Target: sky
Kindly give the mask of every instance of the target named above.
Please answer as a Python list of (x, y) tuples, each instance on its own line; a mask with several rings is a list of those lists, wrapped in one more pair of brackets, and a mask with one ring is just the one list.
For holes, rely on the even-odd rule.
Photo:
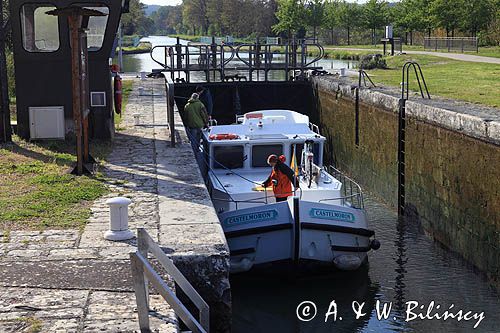
[[(141, 0), (142, 3), (148, 4), (165, 5), (177, 5), (183, 2), (181, 1), (183, 0)], [(363, 3), (367, 1), (365, 0), (348, 0), (348, 2), (354, 2)]]

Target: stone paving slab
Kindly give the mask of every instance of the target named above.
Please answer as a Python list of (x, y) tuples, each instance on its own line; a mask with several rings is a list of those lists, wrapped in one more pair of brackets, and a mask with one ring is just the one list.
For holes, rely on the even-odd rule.
[(17, 261), (7, 262), (5, 261), (0, 263), (0, 286), (26, 286), (42, 288), (67, 289), (91, 289), (106, 290), (129, 291), (133, 290), (130, 265), (129, 260), (115, 260), (111, 261), (93, 260), (69, 260), (65, 261)]
[[(83, 290), (68, 290), (25, 288), (0, 288), (0, 332), (118, 332), (139, 332), (136, 318), (137, 314), (135, 302), (135, 294), (130, 292), (118, 292)], [(162, 298), (157, 295), (152, 295), (150, 301), (150, 324), (153, 332), (178, 332), (178, 323), (175, 315)]]

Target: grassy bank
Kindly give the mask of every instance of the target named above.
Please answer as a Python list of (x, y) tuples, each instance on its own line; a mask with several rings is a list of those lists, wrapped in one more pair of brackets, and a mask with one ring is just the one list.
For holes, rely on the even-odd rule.
[(122, 118), (126, 111), (126, 107), (128, 103), (129, 96), (133, 89), (133, 80), (123, 80), (122, 83), (122, 110), (121, 114), (115, 114), (114, 120), (115, 124), (115, 128), (118, 132), (122, 130), (121, 126)]
[[(90, 214), (89, 208), (93, 200), (97, 199), (108, 191), (103, 178), (99, 175), (92, 177), (85, 176), (77, 177), (67, 173), (76, 161), (73, 144), (59, 141), (51, 141), (43, 143), (30, 143), (15, 137), (13, 143), (0, 145), (0, 230), (5, 231), (16, 229), (32, 229), (39, 230), (47, 228), (82, 228)], [(110, 151), (111, 143), (95, 143), (91, 144), (93, 157), (102, 158)]]
[[(151, 51), (152, 47), (151, 43), (147, 42), (142, 42), (137, 46), (125, 46), (122, 48), (124, 54), (131, 54), (144, 53), (148, 53)], [(116, 52), (118, 52), (119, 48), (118, 49), (117, 47)]]
[[(326, 50), (337, 49), (375, 49), (382, 53), (383, 51), (383, 44), (378, 44), (376, 45), (326, 45), (324, 46)], [(466, 54), (476, 55), (490, 57), (500, 58), (500, 46), (490, 46), (488, 47), (480, 47), (478, 52), (463, 52)], [(413, 45), (403, 45), (403, 52), (408, 51), (425, 51), (423, 46)], [(446, 53), (446, 50), (438, 50), (438, 52), (442, 52)], [(452, 53), (460, 53), (458, 52), (449, 52)], [(390, 50), (390, 46), (388, 46), (388, 50)], [(432, 52), (432, 49), (427, 51)]]
[[(8, 234), (10, 230), (27, 229), (31, 230), (77, 228), (83, 228), (90, 214), (90, 207), (93, 201), (108, 192), (107, 181), (102, 175), (76, 177), (68, 173), (76, 162), (73, 143), (60, 141), (47, 141), (36, 143), (23, 141), (15, 135), (12, 143), (0, 145), (0, 234)], [(99, 160), (104, 160), (112, 148), (112, 142), (105, 142), (93, 141), (91, 145), (91, 155)], [(126, 110), (129, 96), (133, 86), (133, 80), (123, 80), (123, 107), (122, 116)], [(116, 116), (114, 121), (121, 122), (121, 116)]]
[[(401, 69), (406, 61), (415, 61), (420, 64), (431, 95), (435, 95), (495, 107), (500, 107), (500, 79), (500, 65), (459, 61), (426, 55), (401, 55), (403, 56), (387, 57), (386, 59), (389, 69), (385, 70), (380, 69), (368, 71), (374, 82), (390, 86), (400, 87), (401, 77)], [(416, 81), (410, 82), (410, 89), (418, 89), (418, 85)], [(410, 78), (414, 78), (413, 74)]]

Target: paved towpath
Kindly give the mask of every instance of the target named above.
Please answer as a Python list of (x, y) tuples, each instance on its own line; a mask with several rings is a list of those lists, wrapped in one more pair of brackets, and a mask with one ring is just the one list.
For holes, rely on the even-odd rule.
[[(160, 81), (150, 85), (157, 97), (139, 95), (138, 86), (143, 84), (136, 80), (125, 115), (115, 139), (114, 147), (102, 170), (111, 189), (111, 193), (97, 200), (91, 207), (91, 216), (83, 232), (78, 230), (15, 231), (0, 234), (0, 332), (139, 332), (135, 297), (132, 287), (129, 259), (129, 253), (136, 250), (135, 240), (124, 242), (111, 242), (104, 239), (103, 234), (108, 227), (109, 215), (106, 199), (119, 195), (130, 197), (133, 203), (129, 210), (131, 230), (144, 226), (156, 241), (160, 236), (160, 220), (156, 152), (158, 144), (156, 136), (167, 132), (165, 127), (147, 126), (133, 126), (133, 113), (141, 113), (141, 122), (153, 125), (159, 109), (165, 108), (164, 87)], [(153, 332), (178, 332), (178, 327), (176, 316), (163, 299), (152, 295), (150, 319)], [(155, 120), (164, 123), (163, 118)]]
[[(420, 51), (408, 50), (404, 50), (403, 46), (403, 52), (409, 54), (414, 54), (429, 55), (441, 57), (448, 58), (456, 60), (472, 62), (477, 62), (495, 64), (500, 64), (500, 58), (488, 57), (470, 54), (453, 53), (437, 52)], [(382, 49), (378, 49), (372, 48), (374, 49), (352, 48), (345, 48), (325, 47), (326, 50), (335, 50), (358, 51), (365, 51), (382, 52)]]

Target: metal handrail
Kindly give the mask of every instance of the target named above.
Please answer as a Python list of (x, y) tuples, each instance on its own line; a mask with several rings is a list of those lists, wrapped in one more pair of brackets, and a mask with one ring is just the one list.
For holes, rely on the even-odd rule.
[[(431, 99), (426, 83), (423, 73), (419, 64), (413, 61), (409, 61), (404, 64), (402, 71), (402, 81), (401, 98), (408, 100), (409, 98), (409, 84), (410, 68), (413, 67), (414, 71), (419, 87), (420, 93), (422, 98), (426, 98), (425, 97), (420, 80), (421, 79), (425, 89), (426, 94), (428, 99)], [(406, 89), (406, 99), (405, 96), (405, 87)]]
[[(130, 254), (137, 304), (138, 315), (141, 332), (150, 332), (149, 317), (149, 304), (148, 281), (152, 284), (156, 291), (164, 298), (174, 311), (192, 332), (208, 333), (210, 324), (209, 315), (209, 306), (179, 270), (173, 262), (153, 240), (144, 228), (138, 228), (138, 251)], [(199, 321), (195, 318), (191, 314), (152, 266), (148, 260), (148, 253), (152, 254), (180, 288), (197, 308), (199, 312)]]
[(356, 193), (348, 196), (343, 196), (334, 198), (322, 199), (321, 199), (317, 202), (333, 201), (338, 200), (342, 200), (342, 205), (345, 205), (347, 199), (351, 199), (355, 197), (357, 197), (361, 195), (360, 193)]
[[(344, 194), (343, 197), (347, 199), (351, 199), (351, 205), (355, 208), (364, 209), (364, 199), (362, 190), (360, 185), (352, 179), (331, 165), (327, 167), (326, 172), (341, 182)], [(356, 203), (354, 198), (357, 198)]]
[(377, 87), (376, 86), (366, 71), (361, 68), (359, 71), (358, 84), (359, 89), (361, 86), (362, 79), (365, 87), (368, 87), (366, 80), (368, 78), (369, 81), (373, 87)]
[(176, 143), (175, 130), (175, 94), (174, 90), (175, 84), (165, 75), (166, 96), (167, 110), (167, 116), (168, 124), (170, 131), (170, 135), (171, 147), (175, 147)]

